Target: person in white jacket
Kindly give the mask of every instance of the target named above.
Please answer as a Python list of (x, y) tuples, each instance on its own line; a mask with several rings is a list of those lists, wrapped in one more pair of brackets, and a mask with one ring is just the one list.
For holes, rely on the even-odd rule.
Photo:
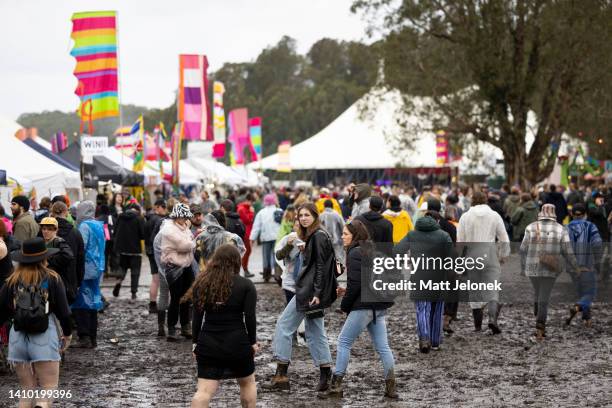
[(267, 194), (264, 198), (264, 207), (256, 214), (250, 236), (251, 246), (255, 245), (255, 241), (259, 239), (262, 245), (263, 263), (263, 270), (262, 274), (265, 282), (268, 282), (272, 274), (272, 269), (275, 265), (274, 248), (275, 242), (279, 232), (283, 211), (276, 206), (277, 202), (275, 194)]
[[(509, 238), (506, 231), (503, 220), (499, 214), (491, 209), (487, 204), (487, 195), (482, 192), (474, 192), (472, 199), (472, 204), (469, 210), (460, 218), (457, 230), (457, 242), (469, 243), (467, 247), (466, 257), (477, 258), (481, 256), (484, 260), (485, 267), (477, 276), (477, 281), (484, 282), (493, 282), (501, 278), (501, 263), (509, 256), (510, 252)], [(471, 291), (469, 295), (476, 332), (481, 330), (483, 317), (483, 307), (488, 304), (489, 328), (493, 334), (502, 333), (497, 323), (501, 307), (498, 301), (500, 296), (497, 291)]]

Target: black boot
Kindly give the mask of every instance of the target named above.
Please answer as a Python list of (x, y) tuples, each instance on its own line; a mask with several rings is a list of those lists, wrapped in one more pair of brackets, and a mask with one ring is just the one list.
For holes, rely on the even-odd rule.
[(483, 311), (480, 307), (476, 309), (472, 309), (474, 323), (475, 331), (481, 331), (482, 329), (483, 315)]
[(121, 287), (121, 282), (117, 282), (119, 283), (116, 283), (113, 289), (112, 293), (114, 297), (118, 297)]
[(501, 304), (497, 304), (496, 310), (494, 314), (493, 315), (489, 315), (489, 319), (488, 328), (492, 331), (493, 335), (501, 334), (501, 330), (498, 325), (497, 321), (501, 311), (502, 306)]
[(385, 392), (384, 396), (385, 398), (394, 399), (398, 399), (399, 397), (396, 390), (396, 380), (393, 369), (388, 374), (386, 379), (385, 380)]
[(325, 367), (321, 366), (320, 369), (320, 376), (319, 383), (317, 387), (317, 392), (323, 392), (328, 390), (332, 374), (331, 373), (331, 367)]
[(70, 346), (74, 348), (79, 348), (90, 349), (94, 347), (90, 337), (88, 336), (81, 336), (83, 337), (79, 337), (78, 341), (72, 345)]
[(181, 325), (181, 336), (185, 337), (187, 339), (191, 339), (192, 337), (191, 323), (187, 323), (186, 325)]
[(426, 340), (422, 339), (420, 340), (419, 341), (419, 350), (420, 352), (425, 354), (429, 353), (429, 352), (431, 348), (431, 344), (429, 340)]
[(157, 303), (154, 301), (150, 301), (149, 304), (149, 314), (156, 314), (157, 312)]
[(538, 313), (538, 303), (536, 302), (534, 302), (534, 307), (533, 311), (534, 317), (537, 317)]
[(176, 328), (174, 327), (168, 327), (168, 331), (167, 336), (166, 338), (168, 342), (175, 342), (179, 341), (179, 339), (176, 333)]
[(272, 391), (283, 390), (290, 390), (290, 384), (287, 372), (289, 363), (282, 363), (278, 362), (275, 375), (272, 377), (270, 383), (262, 385), (264, 389)]
[(157, 312), (158, 322), (158, 337), (165, 337), (165, 329), (166, 311), (159, 311)]
[(330, 398), (343, 398), (343, 376), (334, 374), (331, 379), (331, 383), (327, 392), (323, 393), (318, 396), (325, 399)]
[(272, 275), (271, 270), (271, 268), (264, 268), (262, 273), (263, 278), (266, 283), (269, 282), (270, 279)]

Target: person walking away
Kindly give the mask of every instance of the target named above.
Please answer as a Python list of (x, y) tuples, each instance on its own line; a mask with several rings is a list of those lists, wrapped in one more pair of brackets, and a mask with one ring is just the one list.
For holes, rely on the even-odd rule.
[(345, 252), (343, 247), (342, 232), (345, 224), (343, 219), (339, 213), (334, 210), (332, 200), (326, 200), (324, 204), (324, 210), (319, 216), (322, 227), (323, 226), (330, 236), (337, 261), (344, 265), (345, 263)]
[(254, 355), (259, 351), (256, 335), (256, 306), (257, 296), (255, 287), (252, 281), (240, 276), (241, 255), (233, 244), (224, 244), (217, 249), (207, 266), (206, 272), (198, 275), (188, 295), (193, 303), (193, 353), (197, 363), (197, 375), (198, 379), (197, 390), (192, 399), (192, 407), (208, 407), (222, 379), (236, 379), (240, 387), (240, 400), (243, 407), (255, 408), (257, 392), (255, 377)]
[(57, 220), (58, 225), (57, 236), (58, 236), (66, 241), (70, 247), (75, 258), (75, 265), (77, 281), (77, 287), (81, 284), (85, 271), (85, 248), (82, 235), (77, 227), (76, 227), (67, 220), (68, 212), (68, 207), (63, 201), (58, 201), (51, 206), (51, 216)]
[(144, 226), (144, 221), (141, 215), (139, 204), (130, 204), (123, 213), (119, 215), (115, 231), (115, 240), (114, 244), (115, 250), (120, 256), (121, 275), (118, 279), (113, 289), (113, 296), (118, 298), (122, 284), (129, 268), (131, 276), (131, 299), (135, 300), (137, 297), (142, 260), (142, 250), (141, 241), (145, 239)]
[(13, 237), (20, 242), (36, 237), (39, 231), (39, 226), (29, 212), (30, 204), (28, 198), (22, 195), (17, 195), (11, 201), (11, 211), (13, 215)]
[(270, 390), (280, 390), (289, 389), (288, 367), (290, 363), (292, 352), (293, 334), (298, 328), (301, 322), (306, 318), (305, 329), (306, 340), (315, 365), (320, 368), (320, 376), (316, 391), (321, 392), (328, 390), (331, 374), (331, 367), (332, 359), (324, 324), (324, 309), (330, 306), (335, 301), (337, 284), (335, 273), (336, 269), (332, 244), (328, 234), (321, 226), (316, 207), (313, 203), (306, 203), (299, 208), (298, 215), (300, 226), (298, 238), (305, 243), (298, 247), (302, 252), (303, 260), (300, 273), (296, 282), (296, 293), (287, 305), (276, 323), (275, 333), (272, 347), (274, 358), (277, 362), (276, 373), (265, 387)]
[(352, 345), (362, 332), (367, 329), (371, 340), (382, 362), (384, 370), (385, 388), (384, 396), (393, 399), (398, 399), (394, 369), (395, 363), (393, 353), (389, 345), (386, 324), (386, 310), (394, 304), (390, 302), (366, 302), (361, 291), (362, 283), (362, 265), (367, 257), (372, 257), (374, 249), (366, 228), (358, 219), (344, 225), (342, 239), (347, 252), (347, 286), (345, 290), (338, 289), (339, 294), (344, 292), (341, 304), (341, 309), (347, 316), (339, 335), (335, 368), (330, 387), (325, 395), (327, 397), (343, 397), (343, 382), (347, 372)]
[(578, 312), (582, 312), (582, 319), (586, 327), (591, 327), (592, 323), (591, 308), (592, 303), (597, 291), (597, 283), (596, 272), (600, 265), (603, 252), (603, 243), (597, 227), (592, 223), (586, 220), (586, 206), (580, 202), (576, 202), (571, 209), (572, 220), (567, 226), (568, 233), (572, 248), (578, 264), (582, 271), (579, 275), (571, 274), (572, 279), (575, 283), (579, 299), (570, 309), (570, 315), (566, 321), (566, 325), (570, 325), (572, 320)]
[(216, 210), (205, 216), (202, 225), (203, 227), (200, 234), (195, 238), (196, 242), (195, 258), (200, 270), (204, 270), (208, 261), (211, 259), (217, 249), (222, 245), (230, 243), (238, 249), (240, 254), (245, 254), (245, 248), (244, 244), (239, 236), (225, 230), (226, 219), (222, 211)]
[(534, 315), (536, 319), (536, 339), (540, 341), (544, 340), (548, 310), (548, 305), (553, 286), (557, 277), (563, 271), (564, 267), (559, 258), (562, 256), (576, 274), (581, 272), (572, 250), (568, 230), (558, 223), (554, 204), (544, 204), (538, 216), (538, 220), (531, 224), (525, 229), (525, 234), (520, 249), (522, 269), (531, 282), (534, 289)]
[(224, 213), (226, 221), (226, 225), (225, 229), (229, 232), (238, 235), (243, 241), (245, 240), (246, 230), (244, 223), (242, 222), (238, 213), (234, 211), (234, 205), (232, 201), (227, 199), (221, 201), (220, 210)]
[(391, 247), (393, 243), (393, 224), (384, 218), (381, 214), (384, 204), (382, 198), (378, 196), (372, 196), (369, 200), (369, 211), (353, 218), (362, 222), (368, 230), (370, 238), (375, 245), (382, 243), (388, 243)]
[(251, 245), (250, 236), (252, 231), (255, 214), (251, 204), (253, 200), (253, 195), (249, 193), (245, 195), (245, 199), (237, 205), (237, 211), (245, 227), (245, 239), (243, 240), (245, 245), (246, 251), (242, 259), (242, 265), (245, 277), (249, 278), (255, 275), (249, 272), (248, 263), (252, 249)]
[(83, 238), (85, 249), (85, 274), (77, 292), (77, 299), (71, 306), (77, 327), (78, 341), (73, 347), (80, 348), (95, 348), (97, 344), (98, 313), (103, 307), (103, 302), (100, 287), (105, 265), (105, 239), (102, 222), (94, 220), (95, 206), (92, 201), (82, 201), (77, 208), (77, 223), (79, 231)]
[(600, 271), (602, 281), (605, 285), (609, 280), (609, 265), (610, 250), (609, 246), (610, 238), (610, 231), (608, 223), (608, 212), (605, 206), (605, 197), (600, 192), (596, 192), (592, 195), (592, 199), (587, 204), (587, 220), (596, 225), (605, 248), (602, 257), (602, 263)]
[(50, 215), (51, 199), (48, 197), (43, 197), (40, 202), (39, 207), (35, 214), (35, 221), (40, 224), (43, 218), (49, 217)]
[(567, 203), (565, 199), (561, 193), (557, 191), (557, 187), (552, 183), (549, 187), (549, 192), (545, 195), (545, 199), (544, 204), (551, 204), (555, 206), (555, 210), (558, 223), (563, 224), (564, 220), (568, 216)]
[(262, 275), (266, 283), (272, 276), (272, 269), (275, 263), (274, 258), (274, 246), (280, 227), (283, 211), (276, 207), (276, 196), (272, 194), (267, 194), (264, 198), (264, 203), (265, 207), (256, 214), (250, 236), (251, 246), (253, 246), (258, 239), (262, 242), (263, 270)]
[(149, 293), (149, 314), (157, 314), (157, 299), (159, 288), (159, 272), (157, 263), (155, 259), (153, 245), (153, 241), (155, 237), (153, 234), (157, 224), (166, 217), (167, 213), (166, 202), (162, 199), (156, 201), (154, 204), (153, 210), (147, 217), (144, 227), (144, 231), (145, 251), (149, 261), (152, 278)]
[(340, 216), (342, 216), (342, 211), (340, 206), (337, 200), (333, 198), (328, 188), (322, 188), (320, 192), (319, 199), (315, 202), (319, 215), (323, 213), (325, 209), (325, 202), (329, 199), (332, 203), (332, 210), (336, 212)]
[(392, 224), (393, 232), (393, 243), (396, 244), (400, 242), (408, 233), (414, 229), (411, 217), (408, 212), (401, 207), (401, 202), (399, 196), (391, 195), (387, 202), (387, 207), (382, 216)]
[[(8, 361), (14, 365), (19, 382), (19, 387), (24, 396), (19, 400), (19, 406), (50, 407), (53, 401), (52, 392), (58, 388), (60, 368), (60, 354), (70, 345), (72, 328), (65, 288), (59, 275), (45, 265), (45, 259), (58, 251), (54, 248), (47, 250), (43, 239), (37, 237), (23, 242), (22, 249), (11, 254), (11, 258), (19, 264), (0, 291), (0, 326), (10, 319), (14, 320), (9, 335)], [(38, 390), (45, 390), (49, 395), (45, 398), (35, 399), (27, 396)], [(29, 308), (36, 306), (35, 312)]]
[(193, 216), (188, 206), (182, 203), (176, 203), (170, 215), (170, 222), (163, 222), (160, 232), (161, 255), (160, 260), (164, 277), (169, 287), (170, 301), (167, 316), (168, 331), (167, 336), (167, 341), (177, 341), (176, 326), (180, 315), (181, 331), (182, 337), (191, 338), (191, 330), (189, 326), (189, 304), (179, 302), (193, 282), (194, 274), (191, 268), (194, 258), (195, 241), (189, 228), (189, 221)]
[[(467, 256), (480, 257), (486, 258), (485, 266), (479, 279), (485, 282), (493, 282), (500, 279), (501, 273), (501, 264), (510, 254), (509, 240), (502, 217), (487, 205), (487, 195), (482, 192), (474, 192), (470, 209), (460, 218), (457, 233), (457, 243), (471, 243), (475, 249), (471, 250), (467, 246)], [(481, 330), (483, 318), (483, 309), (488, 303), (489, 328), (493, 334), (500, 334), (501, 330), (498, 325), (498, 319), (501, 307), (498, 301), (500, 294), (496, 291), (473, 291), (469, 293), (475, 300), (470, 302), (476, 332)]]
[(76, 264), (74, 256), (70, 247), (66, 241), (57, 235), (58, 227), (58, 223), (56, 219), (52, 217), (46, 217), (41, 220), (40, 226), (45, 244), (48, 249), (54, 248), (58, 251), (47, 258), (47, 264), (48, 268), (56, 272), (62, 279), (66, 292), (66, 296), (69, 304), (72, 304), (76, 299), (76, 295), (78, 287), (76, 271)]
[(503, 203), (503, 210), (505, 219), (510, 220), (515, 211), (521, 204), (521, 199), (520, 190), (518, 186), (512, 186), (510, 193), (506, 198)]
[[(419, 345), (419, 352), (428, 353), (431, 349), (438, 350), (443, 340), (443, 316), (445, 312), (445, 300), (456, 302), (456, 299), (451, 299), (452, 294), (448, 294), (441, 291), (421, 289), (421, 282), (430, 282), (434, 283), (454, 281), (454, 273), (441, 268), (437, 269), (434, 263), (431, 267), (427, 265), (419, 268), (412, 274), (410, 279), (414, 282), (417, 289), (410, 291), (410, 299), (415, 303), (417, 330)], [(454, 256), (453, 242), (449, 234), (442, 230), (432, 213), (427, 213), (416, 222), (415, 229), (406, 236), (395, 248), (395, 253), (401, 255), (410, 254), (414, 257), (421, 257), (425, 259), (446, 259)]]
[(538, 210), (536, 205), (532, 198), (530, 193), (523, 193), (521, 196), (520, 204), (511, 215), (510, 220), (512, 225), (513, 237), (513, 242), (522, 242), (525, 232), (526, 227), (537, 220), (538, 216)]

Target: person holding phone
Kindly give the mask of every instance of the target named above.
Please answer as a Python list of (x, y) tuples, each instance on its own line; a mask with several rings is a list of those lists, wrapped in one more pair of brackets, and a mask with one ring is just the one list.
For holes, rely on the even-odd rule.
[(273, 347), (274, 358), (277, 362), (277, 369), (275, 374), (266, 388), (270, 390), (284, 390), (289, 389), (288, 367), (291, 361), (293, 333), (297, 330), (301, 322), (305, 319), (306, 341), (315, 365), (320, 368), (320, 376), (316, 391), (321, 392), (328, 390), (331, 375), (331, 367), (332, 359), (324, 324), (324, 309), (330, 306), (335, 301), (337, 284), (335, 271), (336, 267), (334, 252), (330, 237), (320, 224), (318, 212), (314, 203), (305, 203), (298, 210), (299, 229), (297, 234), (300, 241), (293, 242), (300, 249), (302, 256), (302, 262), (299, 275), (295, 282), (295, 296), (290, 300), (277, 322), (274, 336)]
[(260, 350), (256, 340), (256, 290), (252, 280), (240, 276), (241, 254), (233, 244), (222, 244), (216, 251), (203, 272), (199, 274), (186, 297), (193, 298), (193, 353), (196, 360), (198, 381), (197, 390), (192, 400), (192, 407), (207, 407), (217, 389), (221, 379), (236, 378), (240, 387), (240, 399), (243, 407), (255, 408), (257, 391), (254, 373), (254, 355)]

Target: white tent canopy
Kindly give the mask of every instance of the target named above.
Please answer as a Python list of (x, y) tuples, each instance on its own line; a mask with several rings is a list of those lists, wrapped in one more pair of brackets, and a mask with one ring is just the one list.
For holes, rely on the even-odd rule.
[(66, 194), (66, 189), (80, 189), (81, 183), (79, 173), (70, 170), (37, 152), (16, 138), (15, 133), (22, 127), (16, 122), (0, 117), (0, 169), (7, 170), (7, 176), (19, 180), (20, 178), (29, 180), (39, 196), (51, 196), (59, 194)]
[(189, 158), (185, 160), (199, 172), (203, 180), (210, 183), (221, 184), (226, 184), (232, 186), (248, 184), (248, 180), (228, 166), (215, 160), (212, 160), (200, 158)]

